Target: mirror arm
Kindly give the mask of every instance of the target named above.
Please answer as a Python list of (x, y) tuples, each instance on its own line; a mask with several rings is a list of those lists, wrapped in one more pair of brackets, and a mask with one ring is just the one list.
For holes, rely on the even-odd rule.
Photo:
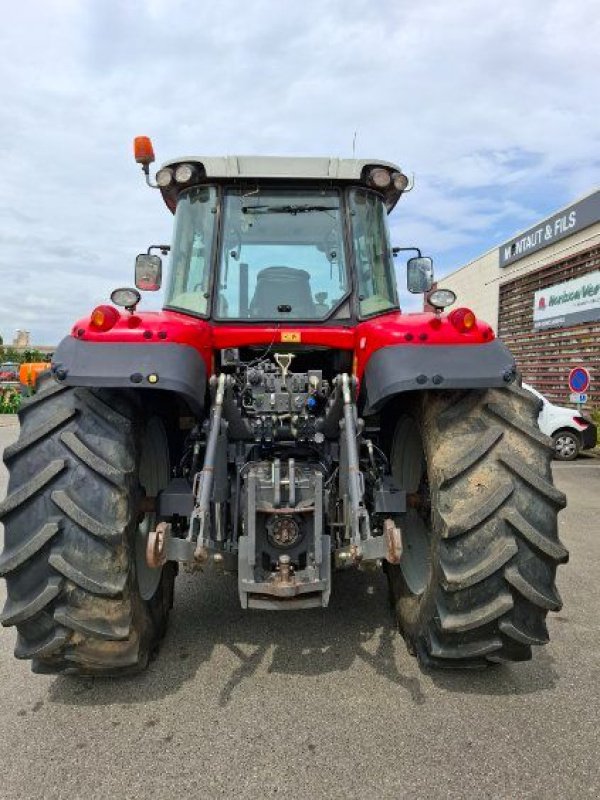
[(170, 251), (172, 246), (168, 245), (153, 245), (148, 247), (147, 254), (151, 256), (151, 250), (156, 249), (161, 251), (162, 255), (167, 255)]
[(421, 259), (422, 254), (419, 248), (415, 247), (392, 247), (392, 253), (394, 257), (401, 251), (409, 251), (416, 252)]

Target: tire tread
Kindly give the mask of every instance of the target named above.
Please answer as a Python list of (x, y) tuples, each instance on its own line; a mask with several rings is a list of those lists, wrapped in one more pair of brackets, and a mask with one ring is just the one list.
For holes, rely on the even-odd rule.
[(9, 473), (9, 493), (0, 506), (5, 528), (4, 550), (0, 556), (0, 573), (7, 581), (7, 598), (0, 621), (17, 627), (15, 657), (30, 660), (33, 672), (114, 676), (144, 670), (165, 628), (168, 609), (163, 601), (176, 573), (168, 569), (150, 602), (140, 597), (131, 560), (134, 549), (128, 538), (134, 536), (140, 492), (135, 466), (142, 420), (138, 407), (124, 394), (102, 390), (74, 389), (58, 384), (48, 373), (40, 379), (38, 394), (24, 403), (19, 415), (21, 423), (20, 438), (4, 453)]
[(557, 514), (565, 505), (565, 495), (552, 484), (550, 440), (537, 430), (538, 403), (530, 393), (516, 385), (501, 389), (423, 394), (413, 407), (415, 421), (422, 433), (430, 481), (434, 543), (431, 550), (432, 568), (421, 604), (416, 610), (400, 566), (387, 565), (387, 573), (396, 603), (399, 625), (409, 648), (426, 667), (479, 668), (509, 661), (523, 661), (531, 658), (531, 648), (547, 643), (546, 613), (559, 610), (563, 604), (555, 584), (556, 565), (568, 562), (568, 552), (558, 537)]

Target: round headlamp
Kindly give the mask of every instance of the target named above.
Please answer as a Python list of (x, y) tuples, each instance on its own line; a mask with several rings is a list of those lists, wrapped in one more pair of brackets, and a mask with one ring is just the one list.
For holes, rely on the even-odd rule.
[(392, 179), (390, 174), (385, 168), (373, 168), (368, 175), (368, 181), (371, 186), (378, 189), (386, 189), (390, 184)]
[(168, 168), (161, 168), (156, 174), (156, 183), (160, 188), (164, 188), (168, 187), (171, 183), (173, 179), (173, 171)]
[(196, 173), (196, 170), (194, 166), (190, 164), (181, 164), (176, 168), (175, 173), (175, 181), (180, 184), (189, 183), (194, 177)]
[(436, 289), (428, 295), (427, 302), (432, 306), (438, 309), (443, 309), (453, 304), (456, 300), (456, 294), (452, 291), (448, 289)]
[(394, 172), (391, 177), (395, 190), (402, 192), (407, 188), (409, 181), (408, 177), (404, 174), (400, 172)]
[(123, 307), (127, 309), (135, 308), (142, 298), (140, 294), (135, 288), (118, 288), (113, 291), (110, 296), (111, 302), (115, 305)]

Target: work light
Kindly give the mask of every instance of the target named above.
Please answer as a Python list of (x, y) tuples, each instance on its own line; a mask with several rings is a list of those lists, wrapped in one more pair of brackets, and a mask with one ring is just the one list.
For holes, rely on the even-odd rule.
[(168, 187), (171, 183), (173, 179), (173, 173), (171, 169), (167, 168), (162, 168), (157, 172), (156, 177), (156, 183), (160, 188), (164, 188)]

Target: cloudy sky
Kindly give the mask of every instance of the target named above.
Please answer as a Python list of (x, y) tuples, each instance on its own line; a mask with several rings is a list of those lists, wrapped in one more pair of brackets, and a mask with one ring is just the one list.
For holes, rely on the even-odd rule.
[(134, 256), (152, 243), (170, 241), (171, 219), (157, 192), (147, 188), (130, 152), (135, 134), (151, 135), (159, 162), (181, 155), (245, 153), (351, 156), (355, 130), (357, 155), (394, 161), (416, 177), (416, 189), (403, 199), (392, 216), (393, 244), (418, 245), (433, 256), (440, 276), (600, 184), (600, 17), (596, 0), (353, 0), (255, 0), (248, 2), (229, 0), (24, 0), (3, 4), (0, 34), (0, 332), (8, 342), (17, 328), (29, 329), (35, 343), (52, 344), (116, 286), (131, 284)]

